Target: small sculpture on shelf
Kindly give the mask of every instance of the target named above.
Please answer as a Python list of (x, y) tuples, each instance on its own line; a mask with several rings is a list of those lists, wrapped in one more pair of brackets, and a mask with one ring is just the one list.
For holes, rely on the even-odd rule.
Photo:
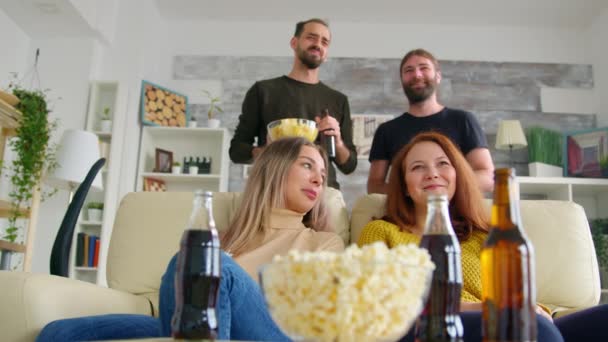
[(211, 172), (212, 158), (204, 156), (202, 157), (196, 157), (196, 159), (192, 156), (188, 157), (183, 157), (183, 162), (184, 160), (182, 172), (188, 174), (210, 174)]

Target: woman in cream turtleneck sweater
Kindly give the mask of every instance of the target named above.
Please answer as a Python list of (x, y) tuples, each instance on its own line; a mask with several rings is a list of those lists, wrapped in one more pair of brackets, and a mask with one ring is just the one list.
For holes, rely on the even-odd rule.
[[(227, 253), (221, 252), (221, 278), (216, 310), (218, 325), (218, 338), (224, 340), (289, 341), (288, 337), (283, 334), (270, 317), (262, 294), (256, 282), (258, 268), (272, 259), (276, 255), (286, 254), (291, 249), (306, 251), (342, 251), (345, 245), (339, 236), (332, 232), (322, 197), (326, 187), (327, 159), (323, 150), (303, 138), (286, 138), (270, 143), (257, 158), (242, 196), (240, 207), (230, 226), (221, 237), (221, 247)], [(142, 315), (108, 315), (59, 320), (48, 324), (38, 337), (37, 341), (79, 341), (171, 336), (170, 322), (175, 308), (175, 292), (174, 283), (177, 257), (173, 256), (162, 279), (160, 288), (159, 319)]]
[(257, 281), (257, 271), (260, 266), (271, 261), (275, 255), (283, 255), (293, 249), (305, 251), (341, 251), (345, 248), (342, 239), (332, 231), (327, 221), (327, 210), (322, 197), (326, 187), (327, 160), (324, 152), (320, 147), (298, 137), (297, 139), (282, 139), (271, 144), (257, 157), (244, 191), (240, 208), (230, 225), (221, 238), (222, 249), (231, 254), (237, 263), (243, 267)]

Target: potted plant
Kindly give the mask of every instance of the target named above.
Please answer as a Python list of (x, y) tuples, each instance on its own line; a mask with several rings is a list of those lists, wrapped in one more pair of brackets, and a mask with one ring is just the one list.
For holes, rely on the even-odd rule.
[(594, 245), (599, 268), (602, 288), (605, 288), (608, 284), (608, 219), (603, 218), (601, 219), (593, 219), (589, 221), (591, 230), (592, 237)]
[(552, 130), (536, 126), (538, 127), (530, 127), (527, 131), (528, 154), (529, 168), (529, 172), (530, 176), (547, 177), (563, 177), (562, 160), (562, 134)]
[[(45, 92), (38, 90), (27, 90), (15, 85), (11, 85), (12, 92), (19, 100), (15, 107), (22, 115), (19, 119), (19, 125), (15, 130), (15, 138), (10, 140), (9, 145), (15, 156), (11, 164), (1, 164), (2, 171), (7, 173), (12, 187), (9, 193), (10, 205), (9, 216), (7, 217), (8, 225), (2, 239), (15, 243), (21, 236), (22, 223), (18, 224), (18, 218), (29, 218), (19, 209), (30, 206), (35, 191), (40, 191), (41, 179), (46, 172), (51, 172), (57, 165), (55, 157), (56, 145), (49, 143), (51, 134), (57, 127), (57, 123), (48, 119), (50, 110), (48, 109)], [(54, 194), (56, 190), (41, 194), (41, 201)]]
[(173, 162), (172, 167), (172, 173), (175, 174), (181, 174), (181, 163), (176, 161), (177, 162)]
[(87, 212), (88, 220), (91, 221), (97, 222), (101, 222), (103, 216), (103, 212), (104, 204), (101, 202), (89, 202), (87, 205)]
[(112, 128), (112, 122), (110, 114), (110, 108), (105, 106), (100, 117), (101, 118), (100, 125), (100, 131), (106, 133), (107, 133), (111, 132)]
[(220, 97), (211, 95), (209, 91), (203, 89), (203, 93), (209, 98), (210, 102), (209, 108), (207, 113), (208, 117), (208, 128), (218, 128), (220, 124), (220, 120), (214, 117), (219, 113), (223, 113), (223, 109), (216, 104), (220, 102)]

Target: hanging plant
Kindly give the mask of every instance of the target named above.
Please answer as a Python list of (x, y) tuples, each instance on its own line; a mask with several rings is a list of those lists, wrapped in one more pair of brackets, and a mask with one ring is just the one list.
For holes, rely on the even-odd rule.
[[(13, 187), (9, 194), (11, 205), (10, 215), (8, 219), (8, 225), (3, 238), (13, 243), (18, 239), (20, 229), (17, 225), (17, 220), (23, 216), (19, 209), (29, 206), (35, 191), (40, 191), (41, 179), (44, 172), (53, 170), (56, 166), (55, 152), (57, 146), (49, 144), (51, 134), (57, 127), (56, 122), (49, 122), (48, 116), (50, 111), (48, 108), (45, 94), (39, 90), (32, 91), (23, 89), (17, 86), (13, 88), (13, 93), (21, 101), (15, 106), (22, 114), (16, 132), (15, 138), (10, 141), (9, 145), (16, 155), (11, 165), (6, 167), (9, 171), (10, 179)], [(43, 199), (53, 194), (53, 192), (43, 194)]]

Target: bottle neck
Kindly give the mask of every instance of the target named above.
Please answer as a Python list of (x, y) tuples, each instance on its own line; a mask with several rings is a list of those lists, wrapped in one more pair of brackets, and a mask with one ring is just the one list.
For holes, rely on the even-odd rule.
[(212, 195), (209, 193), (203, 193), (195, 192), (193, 203), (193, 207), (186, 230), (187, 229), (214, 230), (216, 229), (215, 222), (213, 217), (212, 202)]
[(436, 234), (439, 235), (455, 235), (451, 222), (447, 199), (430, 199), (427, 203), (427, 215), (424, 233), (426, 235)]
[(509, 174), (496, 174), (495, 187), (492, 209), (491, 222), (493, 229), (507, 230), (515, 228), (520, 229), (521, 227), (521, 221), (519, 209), (519, 192), (518, 185), (513, 175)]

